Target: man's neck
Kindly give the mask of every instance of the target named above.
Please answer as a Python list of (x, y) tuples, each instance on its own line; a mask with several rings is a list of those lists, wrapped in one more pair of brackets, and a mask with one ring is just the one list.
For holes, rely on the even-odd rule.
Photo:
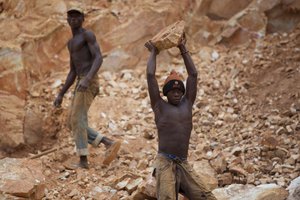
[(84, 29), (81, 27), (72, 29), (71, 28), (72, 32), (73, 37), (83, 32)]

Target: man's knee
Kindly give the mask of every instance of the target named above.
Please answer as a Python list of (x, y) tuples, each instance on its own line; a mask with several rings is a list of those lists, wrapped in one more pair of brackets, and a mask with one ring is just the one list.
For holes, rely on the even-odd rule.
[(173, 173), (171, 168), (166, 170), (162, 173), (158, 173), (157, 180), (157, 196), (158, 200), (165, 200), (176, 199), (176, 182), (174, 173)]
[(161, 185), (160, 183), (160, 186), (157, 190), (157, 196), (158, 200), (172, 200), (176, 199), (175, 184), (174, 185), (166, 184), (162, 183)]

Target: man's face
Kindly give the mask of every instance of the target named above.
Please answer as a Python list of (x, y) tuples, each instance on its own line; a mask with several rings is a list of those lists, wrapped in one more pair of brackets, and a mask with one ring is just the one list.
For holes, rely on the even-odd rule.
[(183, 95), (183, 93), (179, 88), (175, 88), (171, 90), (167, 93), (167, 96), (168, 102), (175, 106), (179, 104)]
[(77, 11), (72, 11), (68, 12), (67, 16), (67, 20), (71, 28), (77, 28), (81, 27), (84, 20), (83, 14)]

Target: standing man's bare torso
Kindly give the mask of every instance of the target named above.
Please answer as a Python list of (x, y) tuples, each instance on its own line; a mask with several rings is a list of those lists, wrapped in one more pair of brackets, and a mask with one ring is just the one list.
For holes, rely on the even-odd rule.
[(92, 66), (93, 59), (87, 42), (87, 37), (89, 37), (89, 32), (82, 28), (82, 32), (76, 35), (68, 42), (68, 46), (70, 54), (70, 58), (72, 63), (75, 68), (75, 69), (77, 76), (85, 76), (90, 70)]

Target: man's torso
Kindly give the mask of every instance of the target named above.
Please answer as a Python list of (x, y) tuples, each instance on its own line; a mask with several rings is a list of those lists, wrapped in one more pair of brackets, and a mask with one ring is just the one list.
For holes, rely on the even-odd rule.
[(155, 116), (155, 120), (158, 131), (159, 143), (159, 151), (166, 153), (175, 155), (179, 157), (186, 158), (188, 153), (189, 141), (192, 128), (192, 106), (190, 102), (184, 97), (183, 98), (178, 106), (174, 106), (162, 100), (157, 104), (154, 110)]
[(89, 72), (93, 62), (93, 59), (91, 54), (89, 48), (88, 44), (84, 36), (85, 30), (81, 33), (77, 35), (76, 35), (69, 41), (70, 45), (70, 54), (72, 62), (75, 67), (76, 73), (79, 76), (83, 76), (87, 74)]

